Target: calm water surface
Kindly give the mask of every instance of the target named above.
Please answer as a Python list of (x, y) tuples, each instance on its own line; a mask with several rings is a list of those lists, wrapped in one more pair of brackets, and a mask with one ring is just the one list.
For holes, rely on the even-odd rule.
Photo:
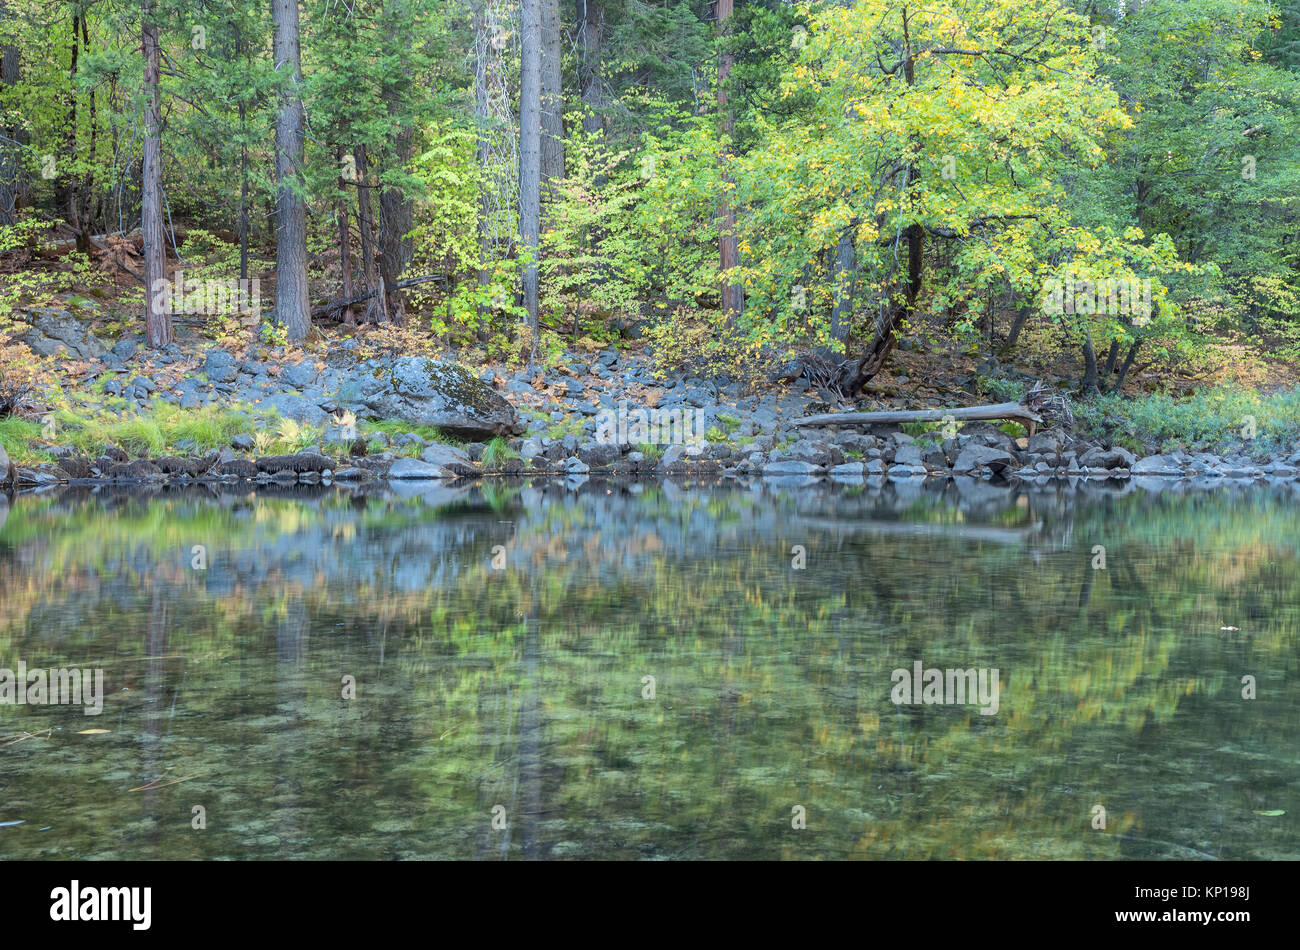
[[(0, 706), (0, 823), (0, 858), (789, 858), (1297, 858), (1300, 766), (1300, 508), (1291, 489), (1001, 488), (975, 483), (810, 489), (586, 482), (503, 485), (355, 496), (337, 491), (128, 493), (78, 491), (21, 497), (0, 508), (0, 666), (103, 668), (106, 700), (98, 718), (68, 706)], [(891, 672), (918, 662), (937, 668), (998, 668), (1002, 692), (995, 716), (970, 705), (895, 705)], [(1254, 676), (1258, 698), (1242, 699), (1242, 677)]]

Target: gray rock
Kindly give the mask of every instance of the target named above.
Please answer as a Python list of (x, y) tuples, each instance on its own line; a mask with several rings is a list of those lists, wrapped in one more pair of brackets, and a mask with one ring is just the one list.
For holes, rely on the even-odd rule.
[(921, 466), (924, 460), (921, 448), (912, 442), (899, 445), (894, 455), (894, 465), (899, 466)]
[(589, 443), (579, 448), (576, 455), (590, 467), (601, 467), (610, 465), (622, 459), (622, 449), (620, 445), (604, 443)]
[(203, 371), (211, 382), (232, 382), (238, 377), (238, 366), (234, 357), (226, 351), (214, 348), (206, 353)]
[(318, 369), (313, 361), (303, 361), (284, 368), (279, 377), (280, 381), (298, 389), (308, 386), (316, 380), (318, 373)]
[[(803, 439), (791, 446), (788, 451), (788, 455), (793, 459), (806, 462), (819, 469), (843, 460), (837, 448), (833, 453), (831, 447), (824, 443), (808, 439)], [(833, 455), (840, 455), (840, 458), (834, 458)]]
[(313, 402), (297, 395), (281, 393), (270, 396), (256, 404), (259, 410), (264, 411), (275, 410), (282, 418), (290, 418), (299, 423), (322, 427), (329, 424), (331, 417)]
[(999, 471), (1017, 462), (1014, 456), (1009, 452), (1002, 449), (978, 444), (973, 442), (962, 449), (953, 466), (953, 471), (962, 473), (973, 471), (982, 467), (987, 467), (994, 471)]
[(1131, 474), (1135, 476), (1155, 475), (1166, 476), (1180, 475), (1184, 472), (1182, 466), (1171, 457), (1160, 455), (1152, 455), (1137, 461), (1129, 466)]
[(458, 447), (439, 443), (433, 443), (423, 450), (420, 457), (423, 461), (443, 468), (456, 474), (465, 475), (473, 474), (477, 471), (473, 465), (469, 455), (466, 451)]
[(133, 339), (127, 339), (116, 342), (111, 349), (111, 353), (121, 359), (126, 360), (131, 358), (137, 353), (139, 343)]
[(838, 480), (858, 480), (862, 479), (865, 473), (865, 465), (861, 462), (854, 461), (840, 464), (830, 470), (831, 477)]
[(790, 459), (769, 463), (762, 468), (763, 476), (803, 476), (821, 474), (825, 468), (804, 460)]
[(108, 352), (107, 347), (66, 310), (54, 309), (36, 309), (27, 314), (32, 326), (19, 338), (35, 352), (42, 356), (65, 355), (86, 360), (99, 358)]
[(1092, 469), (1100, 469), (1109, 470), (1121, 468), (1129, 468), (1136, 460), (1132, 454), (1120, 446), (1110, 449), (1093, 448), (1084, 452), (1078, 461), (1079, 465)]
[(1061, 447), (1061, 441), (1056, 433), (1049, 431), (1044, 431), (1036, 434), (1028, 439), (1027, 450), (1030, 454), (1055, 457), (1059, 454)]
[(576, 457), (569, 457), (565, 464), (565, 468), (566, 472), (572, 475), (577, 474), (585, 474), (590, 471), (590, 467), (580, 459)]
[(241, 433), (233, 436), (230, 441), (231, 448), (241, 451), (251, 451), (255, 448), (256, 442), (253, 435), (245, 433)]
[(502, 397), (460, 365), (421, 357), (404, 357), (384, 363), (378, 375), (367, 375), (359, 383), (359, 400), (379, 417), (404, 421), (411, 424), (435, 426), (453, 435), (470, 440), (486, 440), (498, 435), (522, 434), (524, 427), (512, 406)]
[(11, 465), (10, 461), (2, 445), (0, 445), (0, 485), (4, 484), (9, 480)]
[(440, 479), (454, 477), (454, 473), (448, 472), (440, 466), (416, 459), (402, 458), (394, 462), (388, 473), (389, 479)]
[(663, 452), (660, 458), (659, 465), (659, 469), (665, 469), (683, 460), (687, 454), (686, 446), (678, 444), (674, 444), (668, 446)]

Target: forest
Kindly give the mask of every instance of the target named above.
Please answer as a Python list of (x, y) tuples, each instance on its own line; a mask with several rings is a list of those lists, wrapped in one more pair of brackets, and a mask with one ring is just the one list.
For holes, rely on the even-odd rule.
[[(1269, 415), (1269, 395), (1291, 390), (1300, 342), (1300, 122), (1300, 3), (1247, 0), (854, 0), (383, 0), (170, 1), (4, 0), (0, 4), (0, 366), (30, 389), (66, 381), (66, 368), (21, 341), (34, 311), (56, 305), (104, 333), (159, 351), (180, 337), (271, 358), (341, 331), (479, 366), (548, 366), (616, 344), (651, 355), (656, 373), (698, 373), (759, 388), (798, 383), (837, 405), (975, 401), (1045, 378), (1081, 399), (1223, 391)], [(1291, 400), (1275, 412), (1288, 428), (1298, 423)], [(914, 377), (955, 380), (918, 393)]]

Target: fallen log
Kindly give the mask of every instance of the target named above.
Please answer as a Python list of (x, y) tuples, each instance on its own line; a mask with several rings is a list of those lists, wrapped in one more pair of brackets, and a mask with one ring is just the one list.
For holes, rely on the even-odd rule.
[(912, 422), (942, 422), (950, 419), (958, 421), (980, 421), (1007, 420), (1024, 422), (1031, 436), (1044, 421), (1042, 416), (1021, 403), (1009, 402), (1005, 403), (951, 409), (889, 410), (884, 411), (831, 413), (808, 416), (795, 422), (795, 426), (845, 426), (883, 424), (898, 424)]
[[(322, 317), (357, 303), (363, 302), (377, 295), (379, 290), (375, 289), (347, 299), (333, 300), (325, 304), (312, 308), (311, 313), (312, 318)], [(447, 279), (446, 274), (429, 274), (401, 280), (393, 284), (391, 289), (397, 290), (404, 289), (431, 281), (445, 283)]]

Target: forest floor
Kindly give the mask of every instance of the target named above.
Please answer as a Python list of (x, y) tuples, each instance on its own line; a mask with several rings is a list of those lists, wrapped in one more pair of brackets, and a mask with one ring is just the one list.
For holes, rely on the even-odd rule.
[[(136, 450), (196, 452), (213, 447), (242, 426), (221, 414), (265, 406), (294, 425), (262, 440), (259, 449), (291, 451), (316, 442), (348, 414), (344, 400), (335, 399), (346, 363), (412, 355), (434, 356), (462, 364), (504, 396), (527, 419), (528, 431), (494, 454), (505, 457), (559, 442), (570, 452), (591, 433), (593, 415), (624, 402), (633, 407), (703, 409), (713, 442), (730, 441), (733, 456), (713, 452), (721, 463), (747, 458), (752, 466), (783, 460), (784, 450), (805, 436), (792, 423), (810, 412), (846, 409), (951, 408), (1016, 399), (1037, 380), (1064, 391), (1078, 388), (1079, 350), (1054, 326), (1027, 327), (1015, 358), (1003, 365), (992, 355), (996, 347), (927, 342), (924, 328), (901, 339), (889, 362), (853, 406), (806, 383), (745, 383), (660, 366), (644, 341), (625, 339), (567, 347), (544, 365), (514, 366), (475, 347), (448, 349), (415, 316), (400, 328), (317, 323), (311, 340), (302, 346), (276, 345), (258, 337), (253, 326), (202, 316), (175, 316), (175, 344), (159, 352), (143, 347), (140, 286), (130, 272), (139, 265), (132, 243), (121, 241), (91, 254), (91, 272), (72, 275), (66, 254), (8, 254), (0, 258), (0, 281), (55, 274), (88, 278), (50, 296), (42, 331), (17, 318), (0, 338), (0, 379), (22, 376), (31, 382), (15, 419), (0, 420), (0, 439), (17, 462), (51, 466), (61, 455), (48, 428), (34, 424), (55, 414), (87, 444), (98, 436), (137, 438)], [(1196, 361), (1138, 363), (1120, 394), (1077, 403), (1078, 439), (1092, 439), (1096, 447), (1123, 446), (1138, 456), (1173, 450), (1288, 454), (1300, 429), (1297, 368), (1245, 341), (1227, 340), (1208, 346)], [(404, 446), (376, 446), (415, 457), (437, 436), (374, 420), (365, 429), (407, 439)], [(1246, 418), (1264, 437), (1251, 445), (1237, 435)], [(212, 378), (213, 354), (230, 367), (229, 377)], [(170, 408), (192, 412), (201, 422), (184, 426)], [(1024, 435), (1009, 424), (1008, 436)]]

